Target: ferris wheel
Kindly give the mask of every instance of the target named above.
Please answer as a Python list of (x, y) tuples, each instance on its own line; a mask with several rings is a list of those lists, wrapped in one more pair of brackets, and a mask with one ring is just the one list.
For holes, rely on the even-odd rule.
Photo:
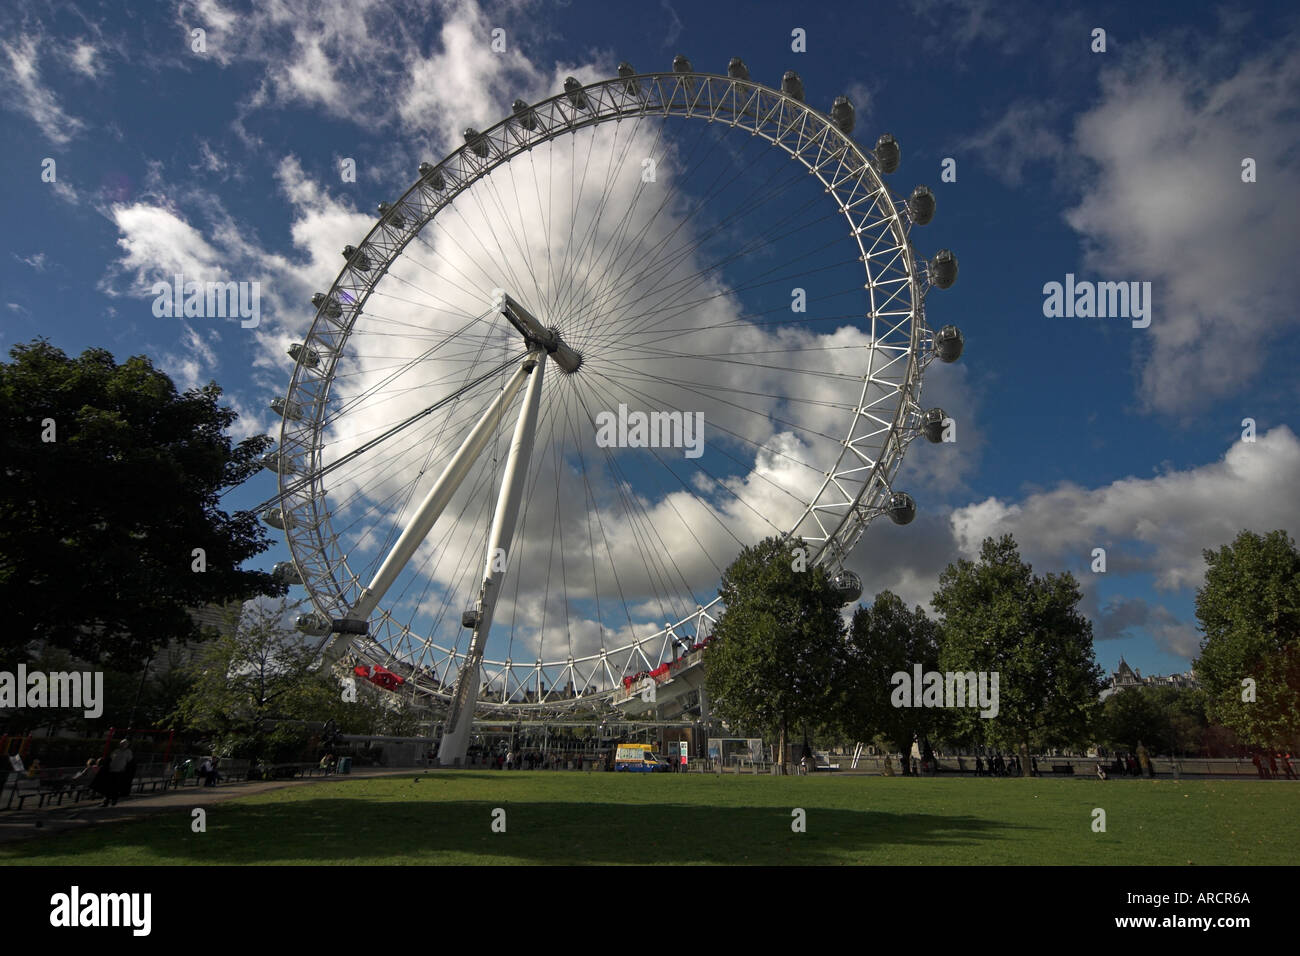
[(271, 403), (282, 419), (279, 444), (265, 463), (279, 474), (278, 505), (263, 516), (287, 536), (293, 559), (276, 573), (306, 587), (314, 609), (298, 627), (321, 638), (324, 661), (378, 665), (447, 708), (442, 760), (463, 754), (473, 714), (554, 715), (600, 704), (625, 678), (705, 639), (718, 613), (717, 581), (741, 548), (773, 535), (804, 541), (810, 562), (831, 569), (847, 603), (862, 586), (842, 564), (874, 518), (910, 522), (917, 506), (894, 482), (905, 451), (918, 435), (939, 443), (950, 420), (942, 409), (921, 406), (922, 375), (933, 360), (956, 361), (964, 345), (956, 326), (927, 326), (926, 294), (956, 281), (957, 260), (947, 249), (927, 259), (914, 250), (909, 232), (935, 215), (935, 196), (923, 185), (901, 199), (883, 181), (899, 165), (899, 145), (886, 134), (869, 150), (855, 143), (853, 105), (840, 96), (825, 114), (805, 104), (801, 78), (788, 71), (778, 90), (756, 82), (737, 58), (723, 75), (699, 73), (680, 55), (669, 73), (638, 73), (624, 62), (613, 79), (584, 84), (571, 76), (560, 93), (537, 104), (515, 101), (511, 114), (490, 128), (464, 130), (464, 144), (436, 165), (421, 164), (415, 184), (389, 204), (364, 239), (343, 249), (344, 264), (330, 291), (313, 296), (316, 315), (305, 340), (289, 349), (295, 363), (287, 394)]

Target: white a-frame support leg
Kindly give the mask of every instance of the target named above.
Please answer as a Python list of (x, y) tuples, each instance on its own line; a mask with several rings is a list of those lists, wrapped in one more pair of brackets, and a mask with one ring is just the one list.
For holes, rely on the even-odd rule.
[[(540, 384), (540, 361), (535, 353), (530, 353), (472, 430), (427, 495), (381, 565), (369, 586), (363, 589), (357, 601), (346, 616), (347, 620), (366, 621), (426, 537), (488, 443), (506, 411), (535, 367), (539, 373), (533, 377)], [(336, 634), (324, 650), (320, 666), (328, 671), (348, 649), (351, 639), (347, 634)]]
[(481, 664), (496, 605), (504, 580), (504, 556), (508, 555), (515, 529), (534, 441), (546, 355), (545, 351), (537, 351), (535, 367), (530, 376), (510, 447), (488, 542), (481, 586), (476, 604), (477, 618), (466, 657), (461, 665), (456, 690), (451, 703), (439, 749), (438, 761), (441, 766), (454, 766), (463, 762), (467, 751), (479, 689)]

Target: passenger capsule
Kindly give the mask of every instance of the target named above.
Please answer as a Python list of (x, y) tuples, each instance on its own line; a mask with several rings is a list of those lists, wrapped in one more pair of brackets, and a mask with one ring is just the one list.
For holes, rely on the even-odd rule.
[(576, 109), (583, 110), (587, 110), (589, 105), (581, 82), (574, 77), (570, 76), (565, 79), (564, 84), (564, 90), (571, 103)]
[(421, 178), (427, 180), (429, 185), (436, 191), (440, 191), (444, 189), (446, 184), (442, 172), (431, 164), (426, 162), (420, 164), (419, 171)]
[(673, 72), (682, 73), (690, 73), (694, 72), (692, 65), (686, 56), (682, 54), (678, 54), (674, 58), (672, 66)]
[(311, 301), (314, 307), (318, 310), (322, 310), (322, 306), (324, 306), (323, 312), (330, 318), (337, 318), (341, 316), (342, 310), (341, 304), (337, 298), (320, 292), (312, 294)]
[(727, 73), (730, 78), (748, 81), (751, 79), (750, 73), (746, 65), (740, 57), (732, 57), (729, 62), (727, 69)]
[(399, 229), (405, 226), (406, 220), (392, 205), (386, 202), (382, 202), (378, 204), (378, 212), (381, 219), (386, 218), (391, 226)]
[(294, 474), (297, 470), (292, 458), (275, 451), (268, 451), (258, 459), (263, 468), (283, 475)]
[(862, 594), (863, 586), (860, 577), (853, 571), (846, 569), (841, 569), (832, 578), (831, 585), (842, 604), (848, 604), (858, 600)]
[(899, 166), (901, 158), (901, 150), (896, 140), (891, 134), (885, 133), (879, 137), (874, 153), (880, 165), (881, 171), (887, 174), (895, 172)]
[(890, 519), (896, 524), (905, 525), (911, 522), (916, 514), (916, 504), (910, 495), (900, 492), (896, 492), (889, 496), (886, 511)]
[(487, 158), (489, 154), (489, 144), (486, 137), (481, 133), (472, 127), (467, 127), (463, 132), (463, 137), (466, 144), (473, 153), (481, 158)]
[(365, 272), (369, 271), (372, 267), (371, 261), (366, 253), (350, 245), (346, 245), (341, 253), (349, 262), (353, 267), (360, 271)]
[(304, 633), (314, 636), (324, 636), (330, 634), (332, 630), (331, 621), (314, 612), (313, 613), (298, 615), (295, 620), (295, 628)]
[(804, 89), (801, 78), (795, 71), (791, 70), (785, 73), (782, 79), (781, 90), (786, 95), (801, 102), (804, 100)]
[(851, 134), (855, 126), (855, 110), (847, 96), (839, 96), (834, 99), (830, 114), (833, 123), (845, 135)]
[(285, 513), (281, 508), (275, 507), (269, 509), (262, 514), (263, 521), (268, 525), (282, 531), (298, 527), (298, 520), (290, 513)]
[(932, 443), (940, 443), (943, 439), (943, 435), (947, 416), (945, 410), (939, 407), (935, 407), (926, 411), (923, 416), (921, 429), (926, 439)]
[(945, 363), (952, 363), (960, 357), (964, 348), (964, 338), (960, 330), (954, 325), (945, 325), (936, 332), (934, 338), (934, 350), (938, 358)]
[(527, 102), (521, 99), (516, 99), (512, 105), (512, 111), (516, 119), (523, 128), (531, 132), (536, 130), (537, 124), (536, 112), (531, 108)]
[(300, 404), (283, 397), (276, 397), (271, 400), (270, 405), (272, 410), (283, 418), (287, 418), (294, 421), (298, 421), (302, 419), (302, 409)]
[(284, 561), (275, 563), (270, 574), (277, 583), (288, 585), (303, 585), (301, 575), (294, 563), (290, 561)]
[(941, 249), (930, 262), (930, 272), (933, 283), (941, 289), (948, 289), (955, 283), (958, 273), (958, 261), (954, 254), (949, 249)]
[(923, 226), (932, 221), (936, 207), (936, 199), (933, 192), (927, 186), (917, 185), (907, 201), (908, 212), (913, 222), (917, 225)]
[(639, 82), (630, 78), (635, 76), (636, 72), (629, 62), (624, 61), (619, 64), (617, 68), (618, 76), (624, 79), (623, 90), (630, 95), (638, 95), (640, 92)]
[(316, 350), (309, 347), (302, 343), (293, 343), (288, 350), (288, 354), (297, 362), (301, 362), (305, 367), (314, 368), (319, 367), (320, 355)]

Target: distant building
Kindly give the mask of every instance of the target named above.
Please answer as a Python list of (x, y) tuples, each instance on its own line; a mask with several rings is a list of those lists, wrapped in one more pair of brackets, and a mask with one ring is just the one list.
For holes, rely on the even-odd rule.
[(1099, 699), (1104, 700), (1116, 693), (1134, 687), (1176, 687), (1182, 689), (1197, 689), (1200, 685), (1193, 671), (1163, 676), (1142, 677), (1140, 669), (1132, 669), (1121, 656), (1117, 671), (1112, 672), (1109, 686), (1100, 693)]

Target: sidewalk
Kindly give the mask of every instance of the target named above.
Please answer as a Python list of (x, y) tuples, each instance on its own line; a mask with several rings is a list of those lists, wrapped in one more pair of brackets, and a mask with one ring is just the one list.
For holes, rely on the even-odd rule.
[(108, 823), (118, 823), (142, 819), (163, 812), (202, 807), (286, 787), (308, 786), (324, 782), (335, 782), (385, 776), (419, 775), (424, 768), (366, 768), (344, 775), (337, 774), (269, 781), (236, 781), (209, 788), (198, 786), (134, 796), (121, 800), (117, 806), (99, 807), (99, 800), (84, 800), (80, 803), (32, 809), (0, 811), (0, 843), (30, 838)]

